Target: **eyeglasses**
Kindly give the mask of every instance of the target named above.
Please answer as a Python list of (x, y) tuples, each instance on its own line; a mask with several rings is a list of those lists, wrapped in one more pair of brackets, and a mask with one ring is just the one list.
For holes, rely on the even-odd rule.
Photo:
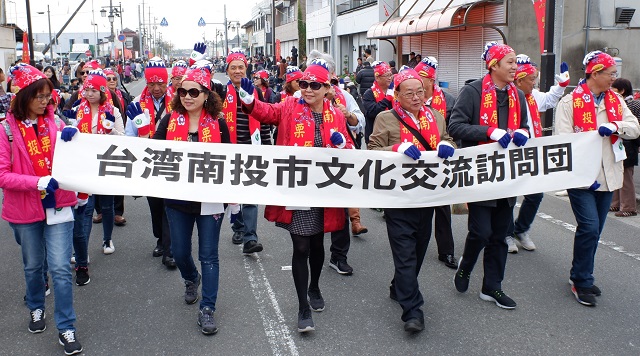
[(81, 71), (80, 70), (79, 75), (83, 75), (88, 74), (88, 71)]
[(39, 101), (40, 102), (47, 102), (52, 99), (52, 94), (42, 94), (35, 96), (35, 100)]
[(617, 78), (618, 77), (618, 73), (617, 71), (611, 72), (604, 72), (604, 71), (600, 73), (608, 75), (613, 78)]
[(393, 74), (392, 73), (388, 73), (386, 74), (378, 76), (382, 78), (388, 79), (392, 78)]
[(411, 99), (415, 96), (419, 96), (417, 97), (420, 98), (424, 97), (425, 92), (424, 90), (420, 90), (416, 92), (409, 92), (401, 94), (399, 95), (407, 99)]
[(299, 85), (300, 89), (305, 90), (310, 87), (312, 90), (316, 91), (322, 88), (323, 84), (318, 82), (311, 82), (303, 81), (299, 81)]
[(183, 88), (179, 88), (177, 91), (178, 95), (183, 98), (186, 97), (186, 96), (188, 93), (191, 98), (197, 98), (200, 94), (201, 93), (205, 91), (194, 88), (187, 90)]
[(115, 77), (107, 77), (107, 79), (106, 77), (107, 81), (117, 81), (117, 78)]

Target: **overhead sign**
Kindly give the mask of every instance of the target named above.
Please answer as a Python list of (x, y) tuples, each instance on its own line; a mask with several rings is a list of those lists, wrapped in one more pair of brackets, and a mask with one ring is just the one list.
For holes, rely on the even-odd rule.
[(167, 22), (166, 18), (163, 17), (160, 23), (160, 26), (164, 27), (168, 26), (168, 22)]
[(198, 26), (202, 27), (206, 26), (206, 23), (202, 17), (201, 17), (198, 22)]

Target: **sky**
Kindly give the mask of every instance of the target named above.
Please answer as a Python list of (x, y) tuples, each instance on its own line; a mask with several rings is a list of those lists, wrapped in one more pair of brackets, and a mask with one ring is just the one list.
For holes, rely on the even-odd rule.
[[(216, 0), (202, 1), (194, 0), (183, 2), (179, 0), (147, 0), (144, 5), (145, 11), (145, 21), (148, 22), (149, 7), (151, 3), (151, 17), (157, 19), (158, 26), (156, 31), (161, 32), (164, 40), (172, 43), (176, 49), (185, 48), (192, 48), (194, 43), (202, 40), (204, 34), (207, 40), (213, 40), (217, 28), (223, 30), (223, 25), (209, 24), (203, 27), (196, 26), (201, 16), (208, 23), (222, 23), (224, 19), (223, 5), (227, 3), (227, 21), (239, 21), (241, 25), (251, 20), (251, 9), (259, 1), (253, 0)], [(30, 0), (32, 24), (35, 33), (48, 33), (47, 4), (50, 8), (52, 34), (56, 33), (64, 24), (82, 1), (78, 0)], [(65, 30), (65, 32), (94, 32), (93, 21), (98, 24), (99, 32), (110, 32), (110, 24), (107, 17), (101, 17), (99, 12), (103, 6), (109, 8), (109, 0), (86, 0), (84, 5)], [(23, 29), (27, 30), (27, 21), (25, 0), (5, 0), (7, 21), (12, 24), (17, 17), (17, 24)], [(138, 5), (142, 5), (142, 0), (127, 0), (121, 2), (123, 11), (123, 27), (135, 30), (139, 27), (138, 14)], [(120, 26), (120, 19), (116, 17), (114, 24), (114, 32), (118, 33)], [(168, 26), (163, 28), (159, 25), (163, 17), (167, 19)], [(229, 30), (229, 38), (235, 37), (235, 32)], [(113, 5), (117, 6), (120, 1), (113, 0)], [(188, 6), (179, 6), (184, 3)], [(245, 32), (241, 28), (240, 33)]]

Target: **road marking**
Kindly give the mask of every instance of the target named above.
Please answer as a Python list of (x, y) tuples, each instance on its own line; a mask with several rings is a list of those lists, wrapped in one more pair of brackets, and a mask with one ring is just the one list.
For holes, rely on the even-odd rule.
[(292, 266), (282, 266), (281, 269), (283, 271), (290, 271), (292, 270)]
[(261, 317), (268, 341), (272, 349), (273, 355), (287, 355), (298, 356), (298, 351), (286, 325), (285, 319), (280, 309), (274, 292), (269, 282), (259, 256), (254, 254), (251, 256), (244, 256), (244, 266), (255, 298), (258, 306), (258, 311)]
[[(600, 239), (598, 243), (609, 248), (612, 250), (622, 254), (640, 261), (640, 254), (628, 251), (622, 246), (618, 245), (614, 242), (602, 239)], [(574, 225), (555, 218), (547, 214), (540, 212), (536, 214), (539, 217), (552, 223), (561, 226), (570, 231), (575, 233), (577, 227)], [(522, 204), (518, 203), (515, 206), (519, 208)]]

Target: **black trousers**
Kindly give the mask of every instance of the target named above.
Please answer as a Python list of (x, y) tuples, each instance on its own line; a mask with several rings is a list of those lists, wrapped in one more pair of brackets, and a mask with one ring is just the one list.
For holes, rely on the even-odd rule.
[(337, 261), (341, 260), (346, 261), (350, 246), (350, 222), (349, 218), (348, 209), (345, 209), (345, 221), (343, 229), (331, 233), (331, 244), (330, 248), (331, 256), (331, 260)]
[(483, 263), (484, 267), (483, 290), (488, 291), (502, 289), (501, 285), (504, 275), (508, 248), (505, 238), (513, 213), (513, 206), (509, 206), (507, 199), (499, 199), (497, 202), (497, 207), (492, 207), (469, 203), (468, 228), (469, 231), (466, 240), (461, 264), (461, 268), (467, 271), (471, 272), (475, 265), (480, 253), (484, 248), (484, 254)]
[(171, 243), (169, 225), (164, 205), (164, 198), (147, 197), (151, 215), (152, 228), (153, 234), (157, 239), (157, 246), (161, 246), (164, 250), (164, 256), (168, 257), (172, 257), (171, 248)]
[(451, 224), (451, 208), (449, 204), (444, 206), (440, 206), (434, 207), (435, 215), (435, 238), (439, 255), (454, 255), (454, 243)]
[[(114, 196), (114, 211), (115, 215), (123, 216), (124, 212), (124, 196)], [(97, 214), (101, 214), (101, 208), (99, 202), (99, 198), (100, 197), (96, 196), (96, 202), (94, 208)]]
[(385, 208), (385, 213), (388, 237), (393, 257), (395, 270), (393, 279), (390, 287), (395, 290), (398, 302), (403, 309), (402, 320), (407, 321), (413, 318), (424, 320), (424, 315), (420, 308), (424, 303), (423, 297), (419, 289), (418, 277), (426, 252), (430, 238), (434, 211), (433, 207), (419, 208), (393, 209)]

